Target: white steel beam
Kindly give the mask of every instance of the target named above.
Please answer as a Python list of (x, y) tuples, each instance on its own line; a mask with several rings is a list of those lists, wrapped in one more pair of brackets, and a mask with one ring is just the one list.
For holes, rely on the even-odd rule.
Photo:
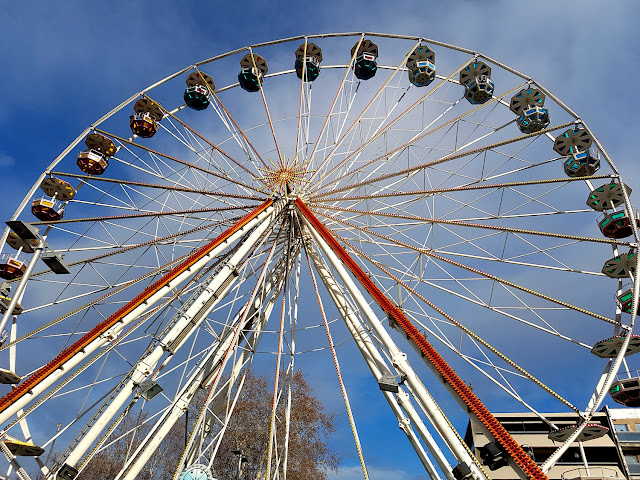
[(258, 225), (265, 229), (284, 206), (284, 201), (278, 201), (264, 210), (232, 234), (209, 253), (204, 255), (189, 268), (169, 281), (149, 297), (147, 301), (141, 304), (125, 315), (111, 328), (91, 342), (83, 349), (77, 352), (52, 373), (35, 384), (27, 394), (19, 398), (0, 413), (0, 424), (7, 422), (10, 418), (45, 391), (49, 387), (66, 375), (76, 366), (87, 359), (98, 349), (117, 338), (124, 328), (143, 314), (153, 305), (181, 283), (186, 280), (195, 272), (202, 268), (209, 262), (250, 230)]
[(395, 369), (404, 376), (414, 395), (416, 400), (427, 413), (434, 427), (438, 432), (458, 462), (465, 463), (470, 467), (475, 477), (481, 479), (488, 479), (477, 459), (470, 452), (460, 437), (422, 383), (408, 361), (407, 355), (399, 349), (374, 312), (336, 254), (310, 223), (304, 215), (300, 215), (314, 240), (338, 275), (360, 311), (369, 323), (380, 341), (388, 351)]
[[(391, 371), (381, 354), (377, 349), (363, 324), (348, 303), (343, 292), (325, 263), (313, 249), (308, 249), (309, 254), (328, 292), (345, 322), (373, 376), (377, 382), (383, 373), (387, 373)], [(405, 433), (432, 480), (439, 480), (440, 478), (432, 462), (428, 457), (411, 426), (412, 420), (422, 439), (428, 446), (445, 477), (449, 480), (454, 480), (451, 467), (445, 456), (424, 424), (421, 418), (411, 403), (407, 393), (402, 391), (395, 395), (387, 391), (383, 391), (384, 396), (398, 419), (400, 429)]]
[[(236, 332), (243, 329), (254, 320), (257, 314), (258, 319), (247, 342), (248, 349), (244, 349), (235, 364), (233, 371), (237, 378), (238, 372), (238, 366), (244, 363), (248, 350), (252, 352), (260, 338), (263, 326), (268, 319), (276, 300), (277, 295), (282, 287), (286, 275), (283, 264), (278, 268), (277, 272), (271, 275), (259, 293), (251, 302), (251, 306), (246, 313), (243, 308), (236, 316), (227, 329), (226, 334), (218, 347), (212, 350), (203, 362), (203, 367), (196, 370), (190, 380), (176, 397), (169, 408), (145, 438), (114, 480), (134, 480), (142, 469), (152, 454), (177, 421), (185, 412), (198, 389), (209, 386), (219, 375), (225, 365), (226, 361), (239, 346), (239, 337)], [(265, 299), (271, 295), (262, 313), (259, 313)], [(199, 444), (197, 440), (192, 445), (192, 450), (195, 450), (194, 446)], [(219, 400), (220, 396), (215, 396), (212, 400)], [(219, 409), (220, 405), (216, 404), (213, 409)], [(239, 322), (244, 323), (240, 328)], [(188, 451), (186, 457), (190, 456)]]
[(267, 219), (261, 222), (248, 237), (222, 266), (220, 270), (203, 290), (198, 297), (181, 315), (179, 319), (166, 334), (152, 351), (138, 360), (126, 384), (88, 431), (66, 459), (66, 463), (74, 467), (129, 398), (138, 385), (151, 374), (162, 357), (168, 350), (170, 356), (163, 363), (167, 363), (200, 325), (206, 317), (226, 294), (238, 276), (237, 266), (256, 244), (259, 243), (271, 222)]

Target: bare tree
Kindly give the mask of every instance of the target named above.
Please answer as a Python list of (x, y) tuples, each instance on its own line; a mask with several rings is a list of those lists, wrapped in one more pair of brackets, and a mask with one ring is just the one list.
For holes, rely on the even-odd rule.
[[(231, 452), (239, 450), (247, 457), (247, 462), (243, 467), (243, 479), (251, 479), (263, 477), (266, 471), (271, 412), (272, 408), (273, 390), (265, 377), (258, 377), (249, 372), (213, 465), (214, 473), (219, 480), (231, 480), (236, 478), (239, 458)], [(328, 470), (336, 470), (340, 462), (338, 455), (327, 446), (327, 438), (335, 429), (333, 415), (325, 412), (323, 405), (314, 395), (302, 372), (296, 371), (290, 379), (292, 391), (292, 404), (288, 447), (287, 480), (321, 480), (326, 478)], [(282, 478), (285, 430), (285, 402), (281, 400), (276, 411), (276, 430), (278, 463), (272, 463), (272, 470), (277, 465)], [(289, 380), (285, 375), (280, 379), (281, 385), (286, 385)]]
[[(255, 479), (263, 477), (266, 471), (273, 395), (273, 389), (266, 377), (257, 376), (249, 372), (213, 464), (213, 475), (220, 480), (237, 480), (239, 457), (232, 452), (241, 450), (247, 461), (243, 465), (242, 479)], [(340, 462), (338, 455), (327, 446), (328, 436), (334, 431), (334, 416), (326, 412), (320, 400), (316, 398), (303, 373), (299, 371), (288, 377), (283, 375), (280, 380), (287, 390), (291, 384), (292, 396), (288, 447), (287, 480), (324, 480), (329, 470), (336, 470)], [(93, 457), (81, 473), (78, 480), (113, 480), (128, 457), (138, 446), (151, 427), (144, 423), (147, 414), (125, 416), (108, 440), (114, 443)], [(167, 436), (140, 473), (136, 480), (171, 479), (185, 446), (185, 422), (178, 422)], [(281, 400), (276, 410), (276, 450), (273, 455), (280, 460), (272, 462), (272, 469), (278, 468), (281, 477), (283, 470), (285, 427), (285, 402)], [(192, 404), (189, 417), (190, 423), (195, 419), (206, 395), (203, 391)]]

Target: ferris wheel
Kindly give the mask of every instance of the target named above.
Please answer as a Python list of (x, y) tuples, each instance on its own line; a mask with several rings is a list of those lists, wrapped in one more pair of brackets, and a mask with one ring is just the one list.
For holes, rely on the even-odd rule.
[[(640, 386), (629, 355), (640, 351), (640, 337), (633, 334), (639, 287), (633, 281), (637, 265), (638, 215), (628, 199), (631, 192), (598, 139), (578, 115), (532, 78), (477, 52), (418, 37), (381, 34), (344, 33), (293, 37), (245, 47), (197, 62), (131, 96), (86, 129), (43, 172), (18, 207), (0, 241), (1, 383), (5, 384), (0, 404), (1, 447), (9, 469), (25, 480), (37, 467), (50, 479), (74, 480), (112, 442), (124, 417), (145, 411), (147, 432), (128, 455), (116, 480), (134, 479), (200, 391), (205, 397), (172, 478), (215, 477), (212, 467), (247, 372), (255, 358), (273, 379), (273, 408), (264, 420), (272, 429), (262, 467), (265, 478), (286, 478), (289, 415), (277, 419), (276, 410), (292, 411), (289, 378), (309, 362), (334, 374), (333, 392), (343, 400), (365, 479), (368, 455), (357, 427), (362, 412), (352, 407), (353, 390), (343, 374), (355, 362), (368, 371), (370, 395), (382, 397), (431, 479), (490, 478), (491, 470), (508, 464), (521, 478), (544, 478), (571, 444), (606, 435), (607, 427), (590, 421), (606, 400), (638, 407)], [(529, 411), (546, 423), (557, 448), (541, 465), (535, 463), (493, 415), (502, 411)], [(461, 429), (471, 417), (491, 441), (478, 456), (464, 440)], [(577, 424), (560, 429), (544, 412), (575, 412)]]

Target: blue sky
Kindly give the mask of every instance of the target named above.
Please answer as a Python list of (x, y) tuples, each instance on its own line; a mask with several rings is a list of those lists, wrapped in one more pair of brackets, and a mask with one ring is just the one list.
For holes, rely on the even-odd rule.
[[(607, 149), (629, 185), (640, 191), (636, 144), (637, 128), (634, 113), (640, 110), (636, 84), (640, 74), (637, 22), (640, 6), (635, 0), (618, 1), (608, 8), (598, 1), (541, 1), (527, 3), (507, 0), (479, 2), (465, 1), (435, 2), (397, 1), (340, 2), (333, 0), (318, 2), (259, 1), (242, 3), (205, 1), (177, 2), (163, 0), (154, 2), (34, 1), (28, 5), (4, 2), (0, 40), (3, 46), (0, 106), (0, 167), (2, 171), (4, 200), (0, 205), (0, 217), (7, 220), (39, 174), (85, 127), (128, 96), (159, 79), (191, 63), (245, 45), (294, 35), (350, 31), (383, 32), (422, 36), (477, 50), (532, 76), (582, 116)], [(379, 476), (403, 479), (424, 474), (416, 463), (395, 469), (394, 476), (380, 466)], [(339, 479), (357, 478), (361, 475), (351, 456), (347, 455)]]

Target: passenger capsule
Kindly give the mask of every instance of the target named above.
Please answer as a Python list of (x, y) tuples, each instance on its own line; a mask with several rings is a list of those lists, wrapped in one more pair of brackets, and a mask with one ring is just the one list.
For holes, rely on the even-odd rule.
[(491, 69), (486, 63), (475, 60), (465, 67), (460, 73), (459, 81), (465, 87), (464, 96), (471, 104), (482, 104), (491, 99), (494, 91), (494, 84), (490, 77), (491, 73)]
[[(355, 56), (353, 67), (354, 75), (360, 80), (367, 80), (374, 77), (378, 68), (377, 62), (378, 54), (378, 46), (370, 40), (366, 39), (361, 42), (357, 42), (351, 49), (351, 54), (352, 58)], [(356, 53), (356, 48), (358, 49)]]
[(109, 165), (107, 158), (101, 152), (91, 149), (80, 152), (77, 158), (77, 165), (82, 171), (90, 175), (101, 175), (105, 172)]
[(237, 77), (241, 88), (249, 92), (256, 92), (260, 90), (264, 77), (268, 71), (268, 66), (266, 60), (257, 54), (253, 53), (254, 54), (246, 54), (240, 62), (241, 70)]
[(406, 64), (408, 71), (409, 79), (412, 84), (418, 87), (428, 86), (435, 78), (436, 73), (435, 60), (435, 53), (426, 46), (422, 45), (419, 46), (410, 54)]
[[(619, 212), (614, 212), (604, 215), (598, 223), (600, 230), (605, 237), (619, 239), (630, 236), (633, 232), (630, 219), (625, 211), (621, 211)], [(635, 220), (637, 226), (640, 227), (640, 216), (636, 210), (632, 216)]]
[(578, 153), (572, 154), (564, 163), (564, 170), (568, 177), (592, 176), (600, 167), (600, 159), (591, 155), (589, 151)]
[(111, 139), (101, 134), (95, 133), (91, 133), (85, 139), (85, 143), (88, 149), (79, 153), (77, 160), (77, 165), (81, 170), (90, 175), (102, 175), (107, 168), (109, 164), (108, 158), (114, 155), (116, 151), (116, 147)]
[(304, 70), (305, 74), (305, 78), (304, 81), (312, 82), (319, 76), (320, 70), (320, 64), (322, 61), (322, 49), (313, 43), (307, 43), (305, 48), (305, 43), (302, 43), (298, 48), (295, 53), (296, 60), (294, 65), (297, 77), (302, 80)]
[[(0, 283), (0, 314), (4, 314), (8, 309), (11, 302), (10, 292), (11, 288), (8, 283), (2, 282), (4, 283)], [(24, 308), (18, 303), (16, 303), (12, 310), (11, 316), (12, 315), (16, 316), (21, 314)]]
[(640, 407), (640, 378), (636, 377), (632, 377), (627, 379), (621, 380), (613, 383), (609, 391), (612, 398), (615, 402), (628, 407)]
[(14, 280), (21, 277), (24, 273), (26, 269), (26, 264), (18, 259), (19, 258), (9, 255), (2, 255), (0, 258), (0, 278), (7, 280)]
[(192, 72), (188, 77), (186, 81), (187, 87), (184, 93), (184, 100), (187, 106), (197, 111), (200, 111), (206, 109), (210, 103), (209, 98), (210, 92), (215, 91), (215, 85), (212, 78), (208, 75), (202, 72)]
[(544, 108), (545, 94), (538, 89), (532, 88), (528, 88), (522, 90), (511, 99), (510, 108), (517, 116), (516, 122), (522, 133), (528, 134), (537, 132), (547, 127), (550, 123), (550, 121), (548, 109)]
[(134, 134), (142, 138), (150, 138), (154, 136), (158, 129), (157, 122), (161, 120), (163, 116), (163, 112), (160, 106), (147, 98), (142, 98), (137, 100), (134, 106), (134, 114), (130, 116), (130, 128)]
[(41, 221), (45, 222), (61, 220), (64, 215), (64, 204), (57, 202), (54, 198), (40, 197), (32, 200), (32, 206), (31, 210), (33, 215)]
[[(597, 211), (601, 211), (611, 209), (619, 206), (624, 203), (624, 198), (622, 190), (622, 184), (618, 183), (608, 183), (610, 184), (605, 184), (591, 191), (586, 201), (587, 205)], [(631, 195), (632, 189), (626, 185), (624, 185), (627, 195)]]
[[(633, 291), (630, 287), (628, 289), (616, 296), (616, 301), (622, 312), (626, 313), (631, 314), (632, 310), (633, 302)], [(640, 314), (640, 303), (638, 309)]]

